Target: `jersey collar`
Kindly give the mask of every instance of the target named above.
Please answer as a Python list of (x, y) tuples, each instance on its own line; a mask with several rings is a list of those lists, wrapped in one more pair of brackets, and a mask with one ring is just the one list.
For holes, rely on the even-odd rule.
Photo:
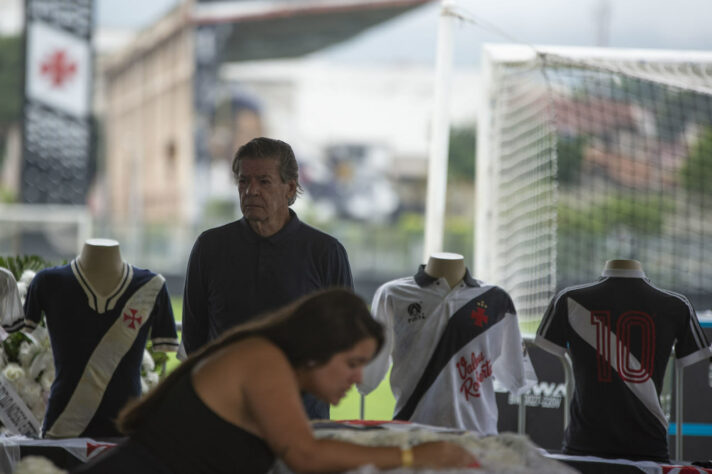
[[(431, 285), (439, 279), (429, 275), (425, 271), (425, 264), (421, 264), (418, 268), (418, 270), (414, 277), (415, 282), (422, 288)], [(470, 287), (478, 287), (480, 286), (479, 282), (470, 275), (469, 269), (466, 268), (466, 272), (464, 277), (463, 282)]]
[(646, 278), (646, 274), (643, 270), (631, 269), (604, 269), (601, 276), (604, 277), (611, 277), (634, 278)]

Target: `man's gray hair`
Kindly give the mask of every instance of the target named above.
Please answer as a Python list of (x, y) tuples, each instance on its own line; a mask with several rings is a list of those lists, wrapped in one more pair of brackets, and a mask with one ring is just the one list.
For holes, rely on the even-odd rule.
[(249, 159), (273, 159), (278, 160), (280, 178), (284, 184), (294, 179), (296, 185), (296, 191), (287, 204), (291, 205), (295, 202), (297, 195), (302, 194), (303, 190), (299, 182), (299, 168), (293, 151), (290, 145), (283, 141), (264, 137), (256, 137), (238, 148), (232, 163), (232, 168), (233, 176), (236, 182), (239, 178), (240, 166), (242, 160)]

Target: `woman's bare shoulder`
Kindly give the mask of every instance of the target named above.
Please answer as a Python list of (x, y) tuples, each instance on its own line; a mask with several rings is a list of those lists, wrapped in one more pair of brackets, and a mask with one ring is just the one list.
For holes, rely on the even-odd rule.
[(268, 339), (261, 337), (249, 337), (228, 346), (224, 351), (221, 358), (227, 363), (231, 364), (236, 364), (246, 368), (257, 369), (266, 365), (276, 367), (289, 365), (287, 358), (281, 349)]

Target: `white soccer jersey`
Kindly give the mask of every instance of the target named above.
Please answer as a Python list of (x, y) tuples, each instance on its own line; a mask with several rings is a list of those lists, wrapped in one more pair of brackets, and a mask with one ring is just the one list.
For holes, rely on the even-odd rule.
[(451, 290), (445, 278), (436, 279), (426, 274), (422, 264), (416, 275), (387, 282), (376, 290), (371, 308), (375, 318), (384, 325), (386, 334), (384, 348), (365, 369), (362, 382), (357, 387), (362, 394), (367, 394), (377, 387), (392, 363), (390, 382), (396, 402), (394, 418), (425, 424), (465, 429), (482, 434), (496, 434), (498, 414), (494, 388), (494, 379), (514, 394), (522, 393), (536, 383), (536, 376), (521, 339), (515, 309), (509, 295), (499, 287), (484, 284), (472, 278), (468, 271), (463, 281)]
[(15, 331), (22, 327), (24, 323), (24, 314), (16, 280), (11, 272), (4, 268), (0, 267), (0, 323), (3, 329), (9, 332)]

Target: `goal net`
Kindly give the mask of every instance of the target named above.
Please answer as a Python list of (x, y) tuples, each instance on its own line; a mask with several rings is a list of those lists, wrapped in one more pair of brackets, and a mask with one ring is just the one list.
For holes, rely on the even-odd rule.
[(0, 256), (7, 257), (37, 255), (52, 263), (58, 264), (65, 260), (70, 260), (77, 256), (85, 240), (91, 236), (93, 227), (90, 212), (86, 206), (55, 204), (0, 204)]
[(648, 277), (658, 286), (685, 294), (699, 311), (712, 306), (712, 53), (581, 48), (541, 48), (505, 45), (486, 45), (483, 56), (483, 97), (478, 124), (475, 274), (510, 291), (522, 321), (538, 321), (555, 292), (564, 287), (596, 280), (608, 258), (639, 259)]

